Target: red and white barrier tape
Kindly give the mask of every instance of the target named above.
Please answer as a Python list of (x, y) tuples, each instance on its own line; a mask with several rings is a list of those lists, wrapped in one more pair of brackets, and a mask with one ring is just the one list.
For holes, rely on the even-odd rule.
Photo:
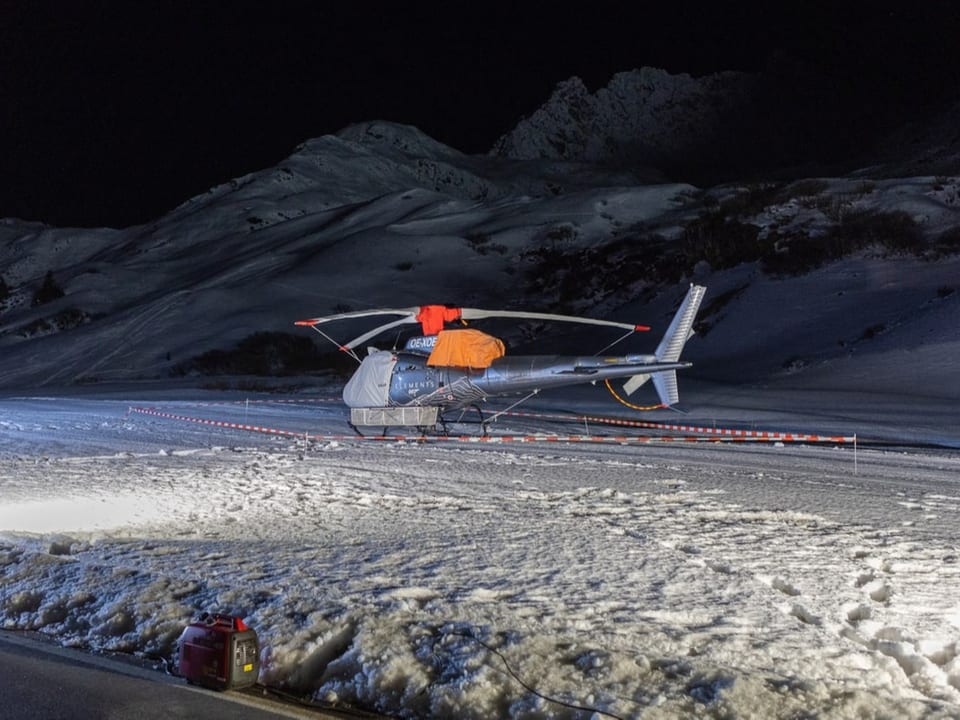
[(719, 442), (793, 442), (842, 444), (856, 442), (854, 437), (756, 431), (725, 431), (703, 436), (688, 435), (656, 436), (550, 435), (544, 434), (502, 435), (429, 435), (376, 435), (362, 436), (354, 434), (312, 434), (305, 432), (271, 428), (263, 426), (200, 418), (165, 412), (155, 408), (130, 406), (129, 412), (223, 428), (317, 441), (365, 441), (422, 442), (427, 441), (481, 443), (543, 443), (618, 444), (637, 444)]
[(250, 398), (234, 400), (202, 401), (186, 401), (178, 402), (178, 404), (187, 407), (207, 407), (249, 405), (301, 405), (335, 403), (342, 403), (342, 399), (337, 397), (318, 397), (316, 398)]
[(546, 414), (521, 411), (511, 411), (503, 414), (536, 419), (584, 422), (620, 426), (704, 435), (768, 441), (853, 443), (853, 436), (843, 436), (812, 434), (793, 432), (748, 430), (650, 422), (598, 416)]

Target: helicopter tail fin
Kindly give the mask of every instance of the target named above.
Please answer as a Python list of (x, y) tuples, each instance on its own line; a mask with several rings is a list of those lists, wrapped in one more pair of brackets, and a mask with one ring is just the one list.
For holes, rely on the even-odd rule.
[[(655, 353), (657, 362), (677, 362), (686, 342), (693, 334), (693, 323), (706, 290), (704, 286), (691, 285), (687, 294), (661, 341)], [(663, 405), (672, 406), (680, 400), (675, 369), (652, 374), (639, 374), (628, 379), (624, 386), (624, 390), (628, 395), (634, 392), (652, 377), (654, 386)]]

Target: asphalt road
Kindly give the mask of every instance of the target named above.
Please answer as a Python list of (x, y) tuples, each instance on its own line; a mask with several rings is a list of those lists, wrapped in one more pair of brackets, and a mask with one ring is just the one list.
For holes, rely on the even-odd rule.
[(168, 720), (182, 718), (212, 720), (276, 720), (280, 718), (338, 718), (342, 717), (234, 692), (219, 692), (188, 686), (184, 680), (116, 660), (55, 646), (17, 634), (0, 631), (0, 720)]

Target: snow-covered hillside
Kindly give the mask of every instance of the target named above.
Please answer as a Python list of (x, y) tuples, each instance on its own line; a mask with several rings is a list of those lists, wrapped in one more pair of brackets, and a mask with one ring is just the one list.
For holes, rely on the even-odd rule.
[[(789, 373), (791, 382), (895, 389), (906, 394), (940, 392), (928, 369), (945, 367), (957, 349), (956, 314), (960, 215), (957, 178), (932, 177), (880, 180), (834, 178), (775, 185), (727, 186), (704, 190), (687, 184), (647, 184), (554, 161), (522, 162), (463, 156), (407, 126), (373, 123), (307, 142), (279, 166), (215, 187), (148, 225), (119, 230), (75, 230), (7, 220), (0, 227), (0, 272), (10, 292), (0, 303), (0, 388), (164, 378), (206, 350), (228, 350), (258, 331), (297, 333), (293, 320), (349, 309), (448, 302), (470, 306), (570, 311), (649, 324), (660, 332), (689, 279), (710, 287), (690, 355), (706, 378), (765, 383)], [(813, 246), (824, 260), (783, 273), (776, 266)], [(65, 294), (43, 305), (31, 302), (48, 271)], [(897, 378), (886, 377), (871, 364), (875, 354), (903, 354)], [(747, 229), (750, 250), (727, 246), (743, 238), (730, 230)]]
[[(736, 72), (697, 78), (647, 68), (616, 74), (608, 86), (592, 94), (576, 78), (561, 84), (547, 103), (500, 140), (491, 155), (466, 156), (411, 127), (385, 122), (360, 123), (304, 143), (279, 165), (219, 184), (146, 225), (119, 230), (54, 228), (10, 219), (0, 221), (0, 352), (0, 388), (162, 378), (193, 367), (192, 358), (211, 350), (227, 351), (257, 332), (294, 333), (293, 320), (342, 310), (436, 302), (583, 313), (651, 324), (665, 321), (690, 279), (710, 287), (691, 356), (709, 377), (762, 382), (786, 372), (807, 377), (824, 362), (855, 365), (838, 382), (871, 383), (870, 357), (878, 352), (921, 353), (923, 363), (909, 362), (895, 384), (907, 394), (926, 389), (931, 384), (912, 368), (941, 362), (953, 350), (960, 207), (958, 178), (946, 174), (874, 179), (867, 168), (854, 176), (706, 187), (667, 181), (659, 169), (639, 163), (633, 151), (640, 142), (662, 168), (700, 150), (717, 133), (743, 129), (756, 79)], [(917, 147), (952, 147), (947, 123), (938, 119), (922, 132), (914, 128)], [(48, 276), (64, 295), (38, 305), (35, 294)], [(890, 157), (878, 157), (878, 175), (890, 175)], [(876, 377), (876, 387), (891, 388), (892, 378)]]

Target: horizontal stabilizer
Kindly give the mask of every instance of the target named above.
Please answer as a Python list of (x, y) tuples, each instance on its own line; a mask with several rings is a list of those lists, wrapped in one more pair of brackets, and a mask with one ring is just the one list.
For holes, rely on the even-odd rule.
[(623, 387), (627, 395), (631, 395), (632, 394), (641, 387), (651, 378), (650, 374), (646, 373), (644, 374), (634, 375), (626, 381)]

